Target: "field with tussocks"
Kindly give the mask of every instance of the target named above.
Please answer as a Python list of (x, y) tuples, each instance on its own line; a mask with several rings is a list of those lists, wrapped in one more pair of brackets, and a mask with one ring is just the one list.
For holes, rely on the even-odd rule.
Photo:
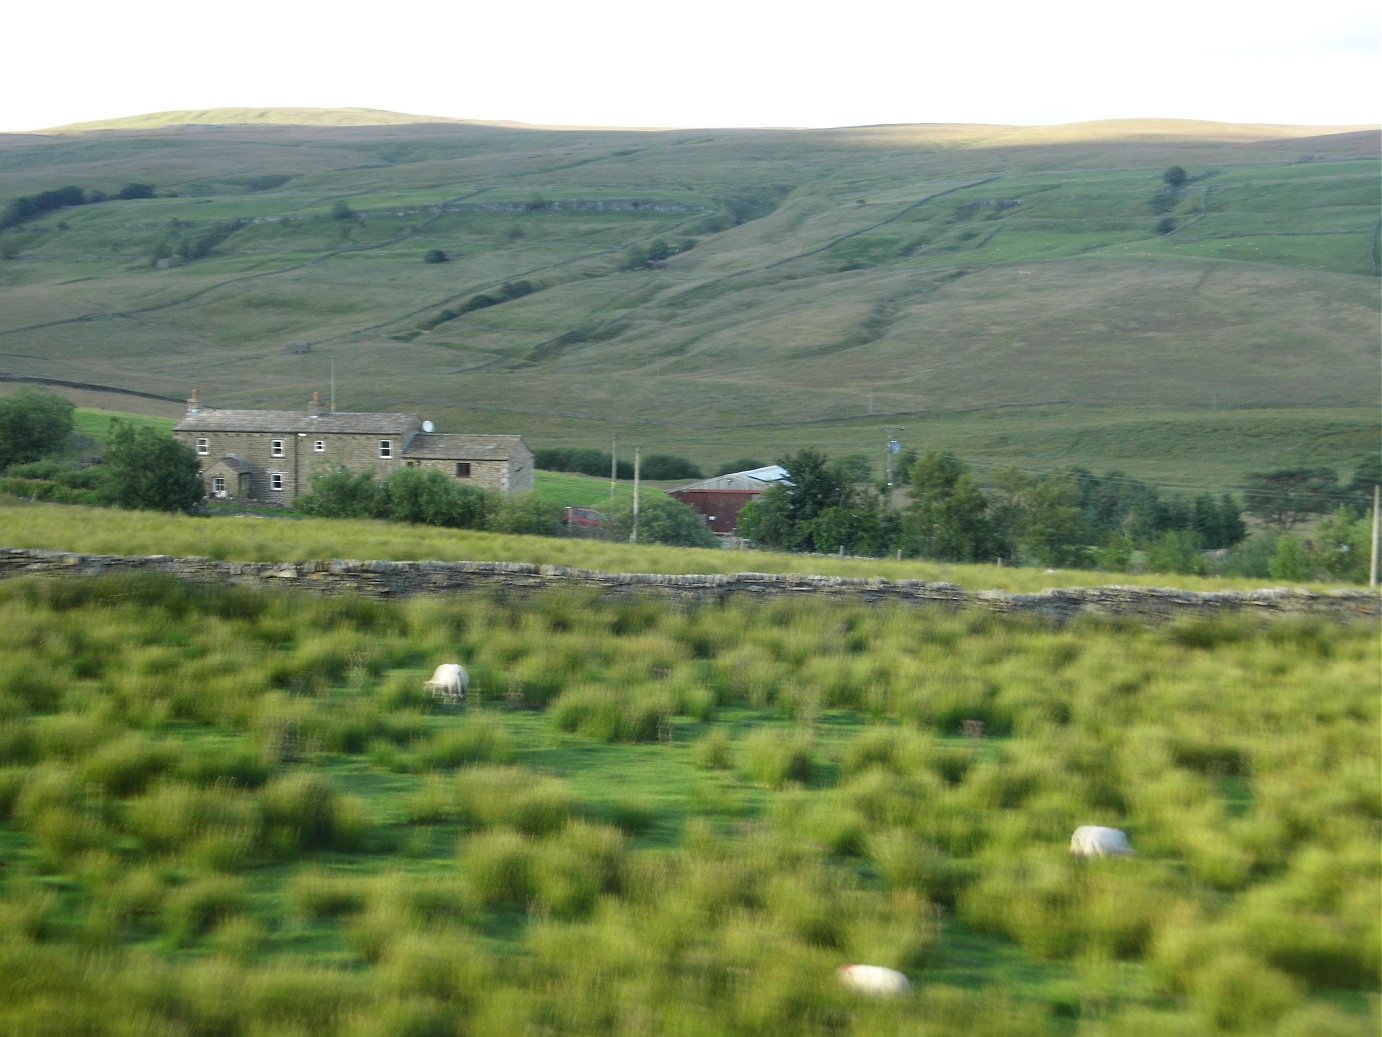
[[(1375, 1034), (1379, 1021), (1379, 656), (1375, 628), (1195, 617), (1160, 627), (1086, 621), (1063, 627), (987, 615), (781, 603), (685, 609), (559, 593), (521, 604), (478, 595), (384, 603), (107, 578), (0, 581), (0, 614), (11, 648), (0, 665), (0, 1030), (17, 1034), (688, 1034)], [(834, 970), (854, 960), (889, 965), (912, 978), (912, 994), (870, 1002), (840, 987)], [(1071, 830), (1088, 822), (1127, 830), (1138, 855), (1078, 864), (1067, 855)], [(474, 680), (466, 708), (439, 707), (421, 687), (437, 661), (464, 660)]]
[[(364, 113), (204, 112), (0, 139), (0, 203), (66, 183), (113, 194), (129, 183), (154, 185), (154, 196), (66, 208), (0, 232), (0, 374), (150, 394), (106, 405), (173, 415), (194, 386), (211, 407), (299, 407), (334, 376), (338, 409), (418, 411), (444, 430), (520, 433), (533, 445), (625, 446), (689, 457), (706, 467), (753, 454), (768, 462), (804, 445), (876, 459), (895, 427), (908, 447), (951, 449), (982, 472), (1013, 463), (1038, 472), (1072, 462), (1198, 492), (1235, 490), (1249, 472), (1286, 465), (1349, 466), (1376, 449), (1378, 135), (1375, 128), (1304, 128), (1137, 121), (1071, 127), (901, 126), (805, 131), (673, 131), (563, 130), (407, 120)], [(1172, 191), (1162, 177), (1174, 164), (1188, 180)], [(629, 260), (668, 252), (650, 267)]]

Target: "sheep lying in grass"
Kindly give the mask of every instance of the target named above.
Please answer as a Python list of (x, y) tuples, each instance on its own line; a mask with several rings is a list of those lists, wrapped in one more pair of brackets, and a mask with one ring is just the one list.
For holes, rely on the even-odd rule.
[(1084, 859), (1095, 857), (1128, 856), (1133, 854), (1127, 835), (1121, 830), (1099, 826), (1081, 826), (1071, 835), (1070, 852), (1073, 857)]
[(911, 983), (904, 974), (888, 967), (863, 964), (849, 964), (840, 968), (839, 975), (842, 982), (847, 986), (861, 993), (877, 996), (895, 996), (907, 993), (911, 990)]
[(468, 688), (468, 675), (464, 667), (455, 662), (438, 665), (431, 679), (424, 683), (424, 688), (430, 691), (435, 698), (439, 698), (450, 704), (457, 704), (465, 702)]

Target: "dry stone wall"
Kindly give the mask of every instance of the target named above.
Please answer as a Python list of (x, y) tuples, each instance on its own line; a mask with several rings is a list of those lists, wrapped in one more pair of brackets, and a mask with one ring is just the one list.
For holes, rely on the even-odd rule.
[(558, 566), (499, 562), (399, 562), (332, 560), (285, 563), (223, 562), (196, 557), (88, 555), (44, 550), (0, 548), (0, 577), (157, 573), (200, 582), (283, 588), (327, 594), (357, 594), (387, 598), (483, 591), (510, 596), (531, 595), (562, 588), (586, 588), (609, 600), (635, 596), (653, 597), (690, 604), (806, 596), (852, 603), (897, 604), (1036, 615), (1062, 621), (1087, 613), (1159, 622), (1185, 615), (1231, 612), (1267, 616), (1312, 615), (1339, 621), (1377, 621), (1382, 615), (1382, 598), (1369, 590), (1318, 592), (1299, 589), (1269, 589), (1241, 592), (1198, 592), (1175, 589), (1121, 586), (1053, 589), (1031, 594), (967, 591), (949, 583), (754, 573), (683, 575), (609, 573)]

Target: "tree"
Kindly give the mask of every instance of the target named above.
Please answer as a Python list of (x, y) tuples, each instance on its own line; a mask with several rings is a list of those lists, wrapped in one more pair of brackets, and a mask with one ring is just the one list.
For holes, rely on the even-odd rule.
[(334, 201), (329, 212), (332, 219), (340, 221), (346, 221), (354, 218), (355, 214), (350, 205), (344, 199)]
[[(638, 542), (690, 547), (717, 547), (719, 542), (700, 513), (673, 498), (663, 495), (644, 495), (640, 502), (637, 536)], [(608, 517), (614, 538), (628, 540), (633, 528), (633, 509), (631, 499), (622, 499), (614, 505)]]
[[(772, 486), (741, 514), (741, 529), (748, 538), (766, 547), (808, 552), (817, 550), (812, 522), (829, 507), (848, 504), (850, 497), (848, 477), (829, 462), (825, 454), (812, 448), (805, 448), (779, 461), (788, 473), (788, 479)], [(744, 526), (744, 512), (750, 512), (748, 531)]]
[(1328, 577), (1362, 583), (1369, 579), (1371, 536), (1371, 517), (1360, 517), (1347, 507), (1341, 507), (1320, 520), (1314, 531), (1314, 556), (1317, 568)]
[(1286, 533), (1311, 516), (1329, 511), (1342, 495), (1335, 472), (1325, 467), (1301, 467), (1251, 474), (1247, 481), (1244, 510), (1280, 532)]
[(14, 464), (32, 462), (61, 451), (74, 428), (73, 404), (47, 390), (27, 387), (11, 396), (0, 399), (0, 471)]
[(1174, 190), (1180, 189), (1188, 180), (1188, 176), (1184, 168), (1175, 165), (1168, 168), (1162, 175), (1162, 180), (1170, 187)]
[(989, 514), (989, 503), (976, 481), (952, 453), (932, 451), (909, 465), (912, 502), (902, 517), (902, 548), (910, 555), (945, 561), (966, 562), (989, 561), (1010, 553)]
[(768, 466), (763, 462), (753, 457), (745, 457), (723, 463), (715, 469), (714, 474), (716, 476), (756, 470)]
[(448, 256), (443, 250), (434, 248), (427, 251), (424, 255), (424, 262), (428, 264), (437, 264), (447, 262)]
[(192, 512), (198, 507), (204, 494), (199, 459), (192, 449), (174, 439), (171, 435), (146, 427), (135, 427), (119, 421), (112, 423), (112, 432), (104, 460), (111, 497), (119, 507), (174, 512)]
[(679, 456), (664, 454), (651, 454), (640, 461), (640, 477), (655, 480), (678, 480), (689, 479), (694, 480), (703, 478), (703, 472), (692, 462)]

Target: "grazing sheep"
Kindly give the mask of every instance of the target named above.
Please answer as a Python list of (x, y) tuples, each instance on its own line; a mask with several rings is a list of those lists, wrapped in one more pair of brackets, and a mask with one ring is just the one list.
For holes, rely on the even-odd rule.
[(441, 699), (450, 704), (457, 704), (465, 702), (468, 688), (468, 675), (464, 667), (455, 662), (438, 665), (431, 679), (424, 683), (424, 688), (432, 692), (433, 696)]
[(895, 996), (907, 993), (911, 990), (911, 983), (905, 975), (898, 971), (887, 967), (863, 964), (849, 964), (840, 968), (839, 977), (844, 984), (858, 992), (874, 996)]
[(1099, 826), (1080, 826), (1071, 837), (1070, 852), (1073, 857), (1084, 859), (1095, 857), (1128, 856), (1133, 854), (1127, 835), (1121, 830)]

